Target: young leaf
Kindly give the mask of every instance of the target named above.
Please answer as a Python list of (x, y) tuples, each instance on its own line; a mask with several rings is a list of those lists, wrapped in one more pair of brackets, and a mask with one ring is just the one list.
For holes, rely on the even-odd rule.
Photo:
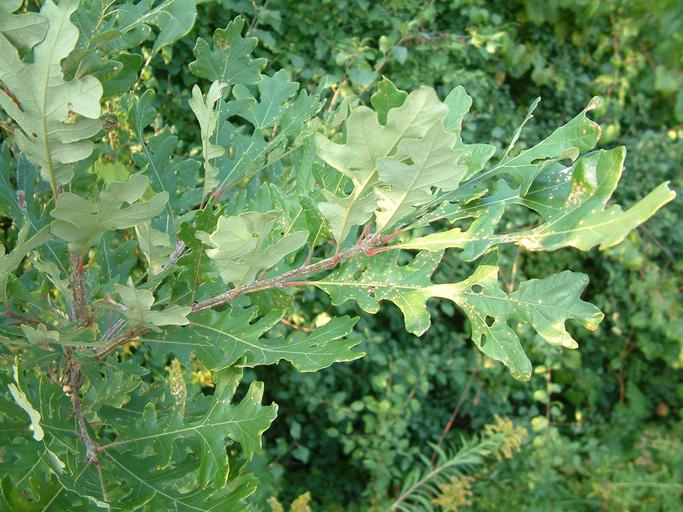
[(441, 122), (447, 115), (448, 109), (438, 98), (433, 89), (423, 87), (409, 94), (402, 106), (388, 111), (386, 125), (380, 124), (376, 112), (366, 107), (359, 107), (354, 110), (345, 123), (346, 133), (346, 141), (343, 145), (332, 142), (320, 134), (315, 137), (319, 156), (327, 163), (351, 179), (354, 186), (352, 193), (347, 197), (333, 197), (326, 193), (329, 206), (323, 203), (319, 206), (322, 213), (329, 219), (337, 243), (342, 243), (353, 227), (369, 220), (372, 210), (369, 206), (376, 199), (372, 190), (377, 184), (377, 160), (394, 154), (401, 140), (422, 138), (436, 123)]
[(102, 95), (102, 86), (98, 80), (91, 76), (65, 81), (60, 63), (73, 49), (78, 38), (78, 30), (70, 21), (71, 16), (78, 6), (78, 0), (63, 0), (56, 6), (52, 0), (46, 0), (40, 13), (49, 20), (49, 28), (43, 40), (35, 46), (33, 62), (27, 63), (22, 61), (16, 49), (5, 36), (0, 35), (0, 80), (7, 88), (0, 93), (0, 105), (18, 125), (20, 129), (15, 132), (16, 142), (28, 159), (40, 168), (42, 178), (50, 183), (56, 194), (57, 186), (67, 184), (73, 176), (72, 164), (88, 157), (93, 151), (93, 143), (88, 139), (100, 131), (100, 99)]
[(413, 212), (415, 207), (428, 202), (433, 198), (434, 191), (443, 190), (449, 191), (456, 189), (467, 168), (458, 162), (464, 152), (452, 149), (455, 143), (455, 136), (446, 132), (441, 123), (437, 121), (421, 139), (404, 139), (399, 145), (394, 156), (378, 159), (376, 162), (380, 183), (374, 190), (379, 198), (377, 214), (377, 232), (383, 232), (405, 216)]
[(271, 268), (287, 255), (303, 247), (308, 238), (308, 231), (303, 230), (290, 233), (275, 241), (272, 238), (275, 222), (275, 215), (256, 212), (246, 212), (236, 216), (224, 216), (219, 219), (216, 230), (210, 234), (203, 232), (197, 233), (197, 237), (205, 244), (212, 247), (205, 252), (215, 263), (225, 284), (232, 283), (237, 286), (251, 283), (259, 272)]
[(225, 148), (215, 144), (211, 140), (214, 136), (216, 131), (218, 119), (218, 113), (216, 110), (216, 104), (221, 100), (223, 91), (227, 84), (215, 80), (211, 85), (205, 99), (198, 86), (194, 86), (189, 104), (196, 116), (200, 126), (200, 132), (202, 143), (202, 152), (204, 159), (204, 181), (203, 194), (205, 196), (218, 185), (218, 168), (213, 165), (212, 160), (221, 156), (225, 153)]
[(115, 288), (121, 298), (123, 307), (121, 311), (128, 321), (129, 326), (133, 328), (138, 327), (142, 327), (157, 330), (160, 326), (175, 325), (186, 325), (190, 323), (186, 316), (191, 312), (191, 307), (183, 307), (175, 305), (169, 306), (159, 312), (151, 309), (155, 301), (152, 291), (116, 284)]
[(228, 23), (225, 29), (217, 29), (213, 36), (213, 51), (207, 41), (199, 37), (193, 50), (196, 60), (189, 64), (190, 71), (196, 76), (212, 81), (218, 81), (231, 85), (239, 83), (249, 85), (258, 83), (261, 79), (261, 72), (267, 61), (261, 58), (255, 59), (251, 57), (251, 53), (257, 45), (258, 41), (255, 37), (242, 38), (241, 34), (245, 23), (244, 18), (238, 17)]
[[(70, 249), (82, 254), (91, 246), (98, 244), (103, 234), (108, 231), (129, 228), (153, 218), (162, 211), (168, 199), (168, 194), (164, 192), (156, 194), (144, 203), (137, 202), (147, 189), (150, 180), (140, 175), (135, 175), (125, 182), (110, 182), (101, 193), (99, 202), (94, 204), (73, 193), (65, 192), (58, 197), (55, 207), (50, 214), (56, 219), (51, 225), (51, 233), (69, 243)], [(124, 207), (124, 202), (131, 206)]]
[(30, 429), (33, 433), (33, 439), (37, 441), (42, 441), (44, 437), (44, 431), (41, 425), (41, 415), (39, 411), (34, 408), (21, 388), (18, 365), (18, 361), (17, 359), (13, 367), (14, 383), (10, 383), (8, 386), (9, 391), (17, 405), (23, 409), (30, 418)]

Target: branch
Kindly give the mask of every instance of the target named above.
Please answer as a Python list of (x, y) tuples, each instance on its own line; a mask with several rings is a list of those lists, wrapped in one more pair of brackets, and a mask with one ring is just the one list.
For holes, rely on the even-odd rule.
[[(449, 431), (452, 427), (466, 398), (474, 379), (478, 372), (478, 368), (476, 365), (472, 370), (459, 399), (447, 423), (437, 441), (436, 447), (440, 447)], [(435, 449), (431, 461), (432, 465), (436, 462), (437, 454)]]
[(87, 288), (85, 282), (82, 256), (69, 250), (69, 256), (71, 271), (70, 279), (74, 298), (76, 305), (76, 320), (82, 325), (90, 325), (92, 322), (87, 300), (88, 296)]
[(376, 234), (340, 252), (336, 255), (322, 260), (316, 263), (306, 265), (272, 278), (255, 281), (248, 285), (242, 286), (208, 299), (194, 303), (192, 307), (192, 312), (200, 311), (222, 305), (246, 294), (267, 289), (296, 285), (296, 280), (305, 275), (334, 268), (338, 263), (366, 253), (384, 241), (382, 234)]
[(86, 452), (84, 460), (89, 463), (95, 464), (97, 470), (103, 501), (107, 502), (107, 495), (102, 472), (101, 464), (97, 458), (97, 454), (99, 447), (91, 437), (88, 431), (88, 425), (83, 414), (80, 396), (80, 388), (83, 382), (83, 376), (80, 369), (80, 365), (73, 357), (73, 349), (70, 347), (65, 347), (65, 352), (67, 359), (67, 365), (62, 380), (63, 391), (71, 400), (79, 431), (81, 438), (85, 444)]
[(80, 434), (86, 446), (86, 451), (85, 460), (96, 464), (97, 460), (96, 453), (97, 451), (95, 442), (91, 438), (87, 429), (87, 423), (84, 418), (82, 411), (81, 402), (79, 394), (83, 379), (80, 369), (80, 365), (73, 357), (73, 349), (70, 347), (65, 347), (65, 352), (67, 359), (67, 363), (62, 380), (62, 388), (65, 394), (71, 399)]
[[(210, 298), (192, 304), (192, 313), (216, 307), (230, 302), (243, 295), (272, 288), (282, 288), (309, 283), (305, 281), (296, 281), (302, 277), (309, 274), (334, 268), (338, 263), (360, 255), (369, 253), (373, 248), (384, 242), (385, 238), (379, 232), (330, 257), (313, 264), (305, 264), (298, 268), (272, 278), (257, 280), (250, 284), (238, 287)], [(116, 330), (105, 339), (111, 339), (110, 343), (95, 352), (95, 358), (100, 359), (105, 357), (118, 347), (147, 332), (147, 328), (138, 328), (129, 330), (117, 337), (116, 332), (122, 332), (125, 328), (126, 323), (117, 323)]]

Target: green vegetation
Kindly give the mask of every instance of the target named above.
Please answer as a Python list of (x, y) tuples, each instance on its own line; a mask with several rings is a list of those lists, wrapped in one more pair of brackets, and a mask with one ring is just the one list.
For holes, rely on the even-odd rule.
[(339, 0), (228, 2), (184, 0), (12, 2), (0, 6), (0, 410), (0, 510), (162, 510), (363, 511), (368, 510), (677, 511), (683, 501), (683, 241), (681, 200), (673, 198), (683, 183), (683, 7), (678, 1), (525, 0), (387, 1)]

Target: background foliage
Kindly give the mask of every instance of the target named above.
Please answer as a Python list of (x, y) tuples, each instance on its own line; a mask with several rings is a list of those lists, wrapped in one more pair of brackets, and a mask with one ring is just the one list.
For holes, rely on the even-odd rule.
[[(386, 507), (386, 496), (399, 496), (415, 470), (446, 459), (458, 461), (440, 484), (442, 493), (454, 498), (444, 503), (425, 501), (430, 506), (449, 510), (678, 510), (683, 494), (683, 307), (681, 303), (683, 262), (682, 206), (679, 198), (620, 245), (600, 254), (566, 249), (547, 254), (508, 249), (501, 255), (513, 273), (501, 277), (511, 285), (566, 269), (588, 272), (592, 279), (585, 298), (599, 306), (607, 317), (596, 332), (572, 330), (582, 350), (564, 351), (539, 342), (532, 330), (519, 332), (536, 370), (530, 383), (519, 383), (468, 346), (469, 328), (450, 303), (430, 304), (433, 328), (420, 338), (405, 332), (399, 310), (384, 304), (379, 315), (362, 315), (358, 327), (366, 357), (313, 374), (300, 374), (287, 364), (245, 371), (245, 381), (265, 381), (265, 403), (278, 402), (280, 414), (265, 435), (266, 449), (250, 463), (264, 483), (252, 500), (256, 508), (303, 510), (365, 510)], [(528, 147), (582, 109), (593, 94), (604, 98), (594, 117), (604, 126), (600, 147), (627, 146), (626, 175), (613, 200), (627, 206), (665, 179), (678, 191), (683, 183), (683, 7), (677, 0), (648, 3), (640, 1), (445, 1), (271, 0), (200, 3), (194, 28), (171, 46), (140, 34), (131, 40), (127, 65), (142, 70), (138, 87), (158, 91), (145, 99), (160, 113), (147, 122), (154, 129), (161, 118), (172, 127), (161, 136), (179, 138), (178, 153), (202, 154), (195, 116), (187, 104), (197, 77), (186, 72), (197, 36), (208, 40), (239, 13), (247, 20), (245, 30), (262, 41), (254, 52), (313, 93), (320, 81), (328, 83), (326, 98), (342, 108), (367, 100), (383, 74), (402, 89), (412, 90), (423, 84), (433, 85), (443, 98), (455, 85), (464, 85), (475, 101), (463, 138), (467, 141), (491, 140), (501, 153), (535, 97), (544, 98), (519, 145)], [(327, 296), (311, 289), (288, 321), (303, 328), (305, 319), (322, 317), (331, 307)], [(132, 116), (143, 107), (111, 102), (109, 114), (136, 143)], [(434, 280), (466, 278), (468, 269), (446, 261)], [(477, 461), (433, 449), (443, 435), (443, 448), (457, 452), (472, 446)], [(198, 367), (192, 386), (212, 389), (211, 377)], [(103, 182), (113, 181), (116, 167), (94, 167)], [(484, 445), (495, 427), (507, 435), (497, 446)], [(151, 371), (165, 373), (166, 360), (146, 360)], [(123, 245), (119, 252), (121, 274), (128, 272)], [(2, 233), (10, 243), (17, 234), (8, 229)], [(100, 161), (123, 159), (112, 152)]]

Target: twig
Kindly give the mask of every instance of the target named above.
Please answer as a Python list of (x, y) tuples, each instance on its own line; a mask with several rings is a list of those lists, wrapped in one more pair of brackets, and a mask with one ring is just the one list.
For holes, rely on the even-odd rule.
[(551, 401), (552, 387), (552, 364), (549, 364), (546, 376), (546, 393), (547, 397), (546, 410), (546, 414), (545, 437), (548, 438), (550, 430), (551, 410), (552, 400)]
[(102, 473), (101, 464), (97, 457), (99, 447), (89, 434), (87, 421), (85, 420), (82, 409), (81, 399), (79, 394), (81, 386), (83, 382), (83, 376), (80, 369), (80, 365), (73, 357), (73, 349), (67, 346), (65, 349), (67, 363), (62, 380), (62, 388), (64, 392), (71, 400), (73, 409), (81, 439), (84, 443), (86, 450), (84, 460), (95, 465), (97, 470), (103, 500), (107, 502), (107, 495)]
[(268, 4), (270, 0), (265, 0), (265, 1), (262, 7), (258, 6), (257, 2), (254, 0), (252, 2), (252, 6), (254, 9), (254, 14), (251, 22), (246, 32), (247, 36), (251, 34), (252, 30), (254, 30), (258, 24), (258, 18), (259, 12), (263, 9), (267, 9)]
[[(472, 370), (470, 376), (467, 381), (465, 386), (457, 403), (445, 427), (437, 441), (436, 446), (440, 447), (449, 431), (452, 427), (466, 398), (473, 381), (478, 372), (478, 367), (475, 366)], [(436, 460), (437, 453), (434, 451), (431, 462), (434, 464)]]
[[(137, 337), (148, 332), (147, 328), (139, 328), (134, 328), (124, 332), (121, 335), (111, 338), (111, 342), (107, 345), (95, 351), (95, 359), (103, 359), (116, 348), (133, 340)], [(118, 329), (119, 332), (123, 330), (127, 324), (127, 322), (123, 321), (122, 327)]]
[(302, 331), (308, 333), (312, 332), (316, 329), (312, 327), (301, 326), (294, 323), (284, 318), (283, 317), (280, 321), (280, 322), (294, 329)]
[(71, 269), (71, 273), (70, 278), (74, 299), (76, 306), (76, 320), (82, 325), (90, 325), (92, 321), (90, 316), (90, 312), (87, 301), (87, 288), (85, 282), (82, 256), (72, 251), (69, 251), (69, 257)]
[(174, 265), (183, 253), (186, 248), (185, 244), (182, 240), (178, 239), (176, 242), (176, 246), (174, 251), (169, 257), (167, 261), (162, 265), (162, 270), (165, 270), (170, 267)]
[(306, 265), (272, 278), (256, 281), (248, 285), (242, 286), (208, 299), (197, 302), (192, 306), (192, 312), (200, 311), (222, 305), (246, 294), (267, 289), (292, 286), (297, 284), (295, 280), (305, 275), (333, 268), (338, 263), (365, 253), (384, 241), (382, 234), (376, 234), (340, 252), (335, 256), (329, 257), (313, 264)]
[(646, 234), (647, 237), (650, 238), (653, 243), (663, 252), (672, 264), (676, 264), (676, 259), (672, 252), (658, 239), (655, 236), (644, 224), (638, 227), (642, 232)]
[[(334, 268), (338, 263), (369, 252), (376, 246), (382, 243), (386, 240), (379, 232), (332, 256), (313, 264), (305, 264), (301, 267), (272, 278), (257, 280), (250, 284), (238, 287), (205, 300), (192, 303), (192, 313), (223, 305), (234, 300), (243, 295), (267, 289), (292, 287), (312, 283), (308, 281), (295, 281), (301, 277), (317, 272)], [(118, 347), (147, 332), (147, 328), (134, 328), (118, 336), (112, 335), (110, 344), (95, 351), (95, 358), (100, 359), (105, 357)], [(117, 332), (123, 331), (128, 323), (124, 323), (117, 327)]]

